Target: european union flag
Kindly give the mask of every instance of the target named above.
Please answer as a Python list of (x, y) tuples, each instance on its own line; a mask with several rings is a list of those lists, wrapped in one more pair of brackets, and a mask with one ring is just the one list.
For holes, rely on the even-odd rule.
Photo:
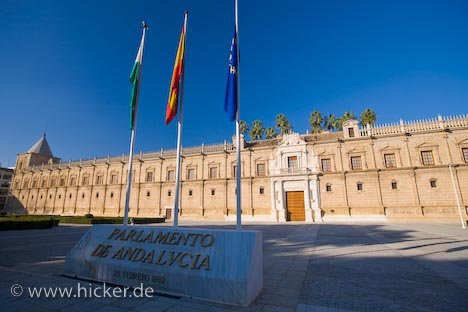
[(236, 114), (238, 109), (238, 93), (237, 89), (238, 87), (237, 70), (238, 66), (237, 59), (237, 40), (236, 33), (234, 33), (231, 46), (229, 63), (229, 67), (227, 83), (225, 99), (224, 109), (228, 114), (229, 120), (233, 122), (236, 118)]

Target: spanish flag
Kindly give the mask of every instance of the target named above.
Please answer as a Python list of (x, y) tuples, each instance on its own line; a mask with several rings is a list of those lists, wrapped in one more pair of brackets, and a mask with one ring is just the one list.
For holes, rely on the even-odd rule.
[(183, 73), (184, 67), (185, 41), (185, 19), (184, 21), (184, 25), (182, 29), (175, 61), (171, 83), (170, 87), (169, 96), (166, 112), (166, 125), (168, 125), (177, 114), (178, 106), (178, 100), (180, 88), (180, 84)]

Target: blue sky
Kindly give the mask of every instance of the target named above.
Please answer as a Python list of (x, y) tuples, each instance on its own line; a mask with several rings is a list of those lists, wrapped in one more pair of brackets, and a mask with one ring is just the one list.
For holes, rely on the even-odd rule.
[[(188, 146), (221, 142), (234, 134), (234, 123), (229, 123), (223, 107), (230, 42), (233, 31), (233, 5), (231, 1), (210, 0), (142, 1), (46, 1), (3, 0), (0, 6), (0, 57), (2, 68), (0, 79), (0, 128), (1, 138), (0, 161), (4, 166), (13, 165), (17, 153), (25, 151), (41, 136), (47, 124), (48, 140), (55, 155), (65, 160), (128, 153), (129, 135), (129, 105), (131, 85), (128, 80), (141, 35), (141, 20), (150, 24), (145, 51), (136, 143), (136, 150), (150, 151), (176, 147), (176, 122), (166, 127), (164, 119), (170, 81), (184, 10), (189, 10), (185, 80), (183, 145)], [(466, 1), (336, 1), (311, 1), (305, 0), (275, 1), (239, 0), (241, 64), (241, 118), (249, 122), (259, 118), (267, 126), (272, 126), (276, 114), (284, 112), (297, 132), (305, 132), (308, 127), (308, 114), (315, 109), (339, 115), (348, 110), (359, 113), (368, 106), (377, 112), (379, 122), (397, 122), (399, 118), (412, 119), (466, 113), (468, 100), (468, 5)]]

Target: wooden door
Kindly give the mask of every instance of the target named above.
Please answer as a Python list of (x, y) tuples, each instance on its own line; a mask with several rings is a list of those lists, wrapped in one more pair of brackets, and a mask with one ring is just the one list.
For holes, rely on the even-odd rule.
[(304, 196), (304, 192), (302, 191), (294, 191), (292, 192), (286, 192), (287, 219), (289, 221), (305, 221), (305, 213)]

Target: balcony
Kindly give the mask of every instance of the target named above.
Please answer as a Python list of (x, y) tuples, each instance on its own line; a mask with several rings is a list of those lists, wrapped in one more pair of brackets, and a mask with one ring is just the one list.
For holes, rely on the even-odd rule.
[(311, 171), (309, 168), (305, 167), (291, 167), (289, 168), (284, 168), (273, 170), (272, 169), (272, 174), (275, 175), (305, 175), (311, 173)]

